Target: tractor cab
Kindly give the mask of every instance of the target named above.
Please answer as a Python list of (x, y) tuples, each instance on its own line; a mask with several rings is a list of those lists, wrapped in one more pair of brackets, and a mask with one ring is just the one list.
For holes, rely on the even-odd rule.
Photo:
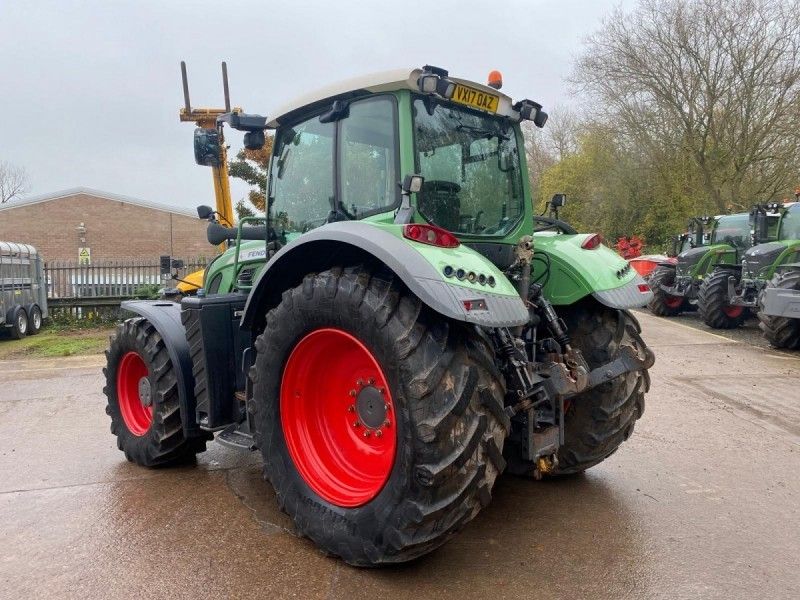
[(547, 119), (539, 104), (526, 100), (514, 103), (511, 98), (490, 87), (450, 77), (446, 70), (428, 66), (422, 69), (377, 74), (343, 84), (281, 108), (267, 126), (277, 129), (269, 180), (268, 226), (282, 245), (325, 223), (364, 219), (374, 222), (393, 223), (405, 193), (398, 183), (413, 174), (419, 189), (406, 190), (414, 214), (410, 221), (440, 228), (462, 239), (499, 241), (520, 227), (530, 202), (521, 156), (524, 148), (519, 122), (528, 118), (541, 127)]
[(783, 205), (775, 203), (756, 205), (751, 212), (752, 237), (754, 245), (745, 252), (742, 259), (743, 276), (763, 280), (771, 277), (777, 265), (797, 261), (800, 257), (800, 202)]

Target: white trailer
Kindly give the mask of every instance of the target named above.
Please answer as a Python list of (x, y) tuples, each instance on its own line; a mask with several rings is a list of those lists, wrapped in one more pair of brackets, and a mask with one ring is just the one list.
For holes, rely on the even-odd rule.
[(0, 329), (9, 329), (12, 337), (19, 339), (26, 335), (38, 333), (41, 328), (43, 319), (48, 317), (47, 300), (47, 288), (42, 259), (35, 247), (25, 244), (0, 241)]

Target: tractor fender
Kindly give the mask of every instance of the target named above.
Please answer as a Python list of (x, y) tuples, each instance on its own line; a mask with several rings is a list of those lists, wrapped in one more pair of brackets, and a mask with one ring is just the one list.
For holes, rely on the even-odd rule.
[(195, 383), (192, 368), (192, 363), (189, 346), (186, 338), (184, 326), (181, 321), (181, 305), (175, 302), (163, 301), (132, 300), (121, 302), (121, 308), (137, 314), (147, 319), (156, 329), (163, 340), (176, 375), (183, 428), (187, 435), (199, 434), (200, 430), (195, 420), (196, 406), (194, 391)]
[[(265, 321), (266, 312), (280, 302), (283, 291), (299, 285), (306, 274), (321, 271), (333, 266), (380, 262), (393, 272), (423, 303), (436, 312), (448, 318), (487, 327), (508, 327), (526, 324), (529, 319), (528, 310), (519, 296), (492, 292), (488, 286), (467, 287), (448, 283), (443, 276), (415, 247), (420, 244), (402, 239), (380, 226), (361, 221), (343, 221), (328, 224), (312, 230), (286, 245), (269, 260), (255, 283), (245, 306), (241, 327), (253, 331), (260, 331)], [(486, 259), (469, 247), (461, 246), (447, 250), (449, 260), (458, 265), (460, 259), (480, 262), (488, 272), (497, 273), (496, 279), (506, 278)], [(485, 299), (487, 310), (466, 310), (464, 300)]]

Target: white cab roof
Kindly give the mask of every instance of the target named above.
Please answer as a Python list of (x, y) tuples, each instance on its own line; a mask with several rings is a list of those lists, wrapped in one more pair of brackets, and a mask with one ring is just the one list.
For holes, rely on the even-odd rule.
[[(308, 105), (358, 90), (365, 90), (372, 93), (392, 91), (402, 89), (409, 89), (418, 92), (417, 81), (423, 71), (420, 67), (413, 69), (399, 69), (375, 73), (342, 81), (299, 97), (274, 110), (267, 127), (274, 128), (281, 124), (281, 119), (301, 108)], [(518, 118), (518, 113), (511, 108), (513, 103), (510, 97), (486, 85), (454, 77), (448, 76), (449, 80), (469, 86), (500, 97), (497, 114), (514, 118)]]

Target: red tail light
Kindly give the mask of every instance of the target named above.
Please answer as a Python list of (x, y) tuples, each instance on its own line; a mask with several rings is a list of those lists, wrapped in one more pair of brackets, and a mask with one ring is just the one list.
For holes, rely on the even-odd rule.
[(647, 293), (651, 291), (651, 289), (648, 284), (638, 284), (638, 290), (642, 293)]
[(603, 240), (601, 235), (599, 233), (595, 233), (586, 238), (581, 245), (582, 249), (592, 250), (598, 248), (601, 244)]
[(459, 240), (452, 234), (446, 230), (436, 226), (428, 224), (408, 224), (403, 226), (403, 236), (408, 239), (421, 243), (446, 248), (454, 248), (460, 245)]

